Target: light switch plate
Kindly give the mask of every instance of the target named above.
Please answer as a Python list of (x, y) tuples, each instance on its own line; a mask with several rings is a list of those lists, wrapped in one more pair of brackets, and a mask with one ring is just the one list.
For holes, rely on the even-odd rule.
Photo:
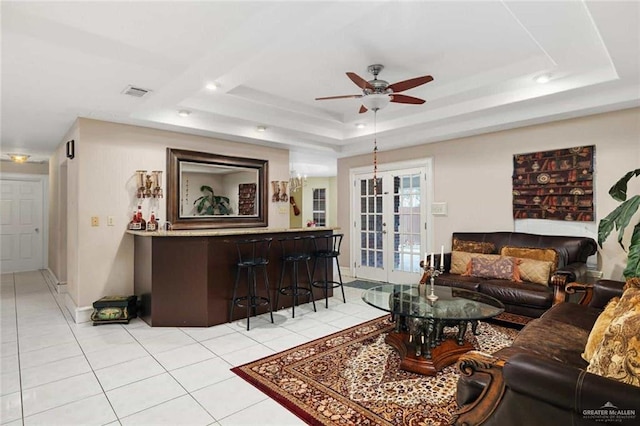
[(448, 212), (447, 203), (445, 202), (433, 202), (431, 205), (431, 211), (432, 215), (446, 216)]
[(107, 219), (107, 226), (112, 226), (116, 225), (114, 223), (114, 216), (108, 216)]

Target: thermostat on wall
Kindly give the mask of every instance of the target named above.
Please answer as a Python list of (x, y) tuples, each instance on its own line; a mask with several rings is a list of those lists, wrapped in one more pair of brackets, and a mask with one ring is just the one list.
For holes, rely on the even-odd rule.
[(446, 216), (447, 214), (447, 203), (445, 202), (433, 202), (431, 205), (431, 214), (434, 215)]

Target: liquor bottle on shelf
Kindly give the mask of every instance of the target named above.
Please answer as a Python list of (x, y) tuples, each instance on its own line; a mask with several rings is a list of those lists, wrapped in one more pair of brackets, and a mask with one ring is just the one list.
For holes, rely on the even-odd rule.
[(157, 231), (158, 229), (158, 223), (155, 217), (155, 212), (152, 211), (151, 214), (149, 221), (147, 223), (147, 231)]
[(140, 224), (140, 230), (146, 230), (146, 222), (143, 217), (142, 214), (142, 209), (140, 205), (138, 206), (137, 215), (137, 219)]
[(139, 230), (141, 229), (141, 225), (138, 219), (138, 215), (137, 211), (134, 210), (132, 219), (129, 223), (128, 228), (130, 230)]

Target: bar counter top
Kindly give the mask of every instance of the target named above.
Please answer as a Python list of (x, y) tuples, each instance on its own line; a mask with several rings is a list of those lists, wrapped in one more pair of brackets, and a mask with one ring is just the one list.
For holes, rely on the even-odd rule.
[(155, 231), (137, 231), (127, 230), (126, 233), (137, 236), (148, 237), (194, 237), (244, 235), (271, 234), (276, 233), (290, 233), (311, 232), (337, 230), (341, 228), (335, 227), (304, 227), (302, 228), (240, 228), (218, 229), (204, 229), (182, 230), (173, 230), (167, 231), (163, 230)]

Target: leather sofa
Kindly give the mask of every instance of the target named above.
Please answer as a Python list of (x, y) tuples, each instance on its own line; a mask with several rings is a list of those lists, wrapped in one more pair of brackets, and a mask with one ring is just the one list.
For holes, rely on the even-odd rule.
[[(586, 372), (587, 362), (582, 359), (581, 354), (584, 350), (590, 331), (598, 316), (610, 298), (622, 294), (623, 282), (600, 280), (593, 287), (593, 297), (588, 304), (562, 303), (555, 305), (539, 318), (530, 322), (524, 327), (510, 347), (504, 348), (491, 355), (475, 351), (463, 355), (458, 362), (458, 367), (461, 372), (457, 389), (458, 409), (450, 424), (456, 425), (478, 425), (489, 426), (518, 425), (522, 426), (601, 425), (607, 421), (619, 425), (640, 425), (640, 388)], [(620, 423), (607, 411), (614, 405), (621, 414)]]
[(500, 300), (505, 306), (505, 312), (531, 318), (538, 318), (555, 303), (564, 302), (566, 298), (565, 285), (572, 282), (585, 282), (587, 269), (586, 264), (587, 258), (596, 253), (598, 247), (594, 239), (586, 237), (552, 236), (513, 232), (462, 232), (451, 235), (454, 240), (469, 241), (493, 244), (494, 248), (493, 254), (499, 254), (504, 246), (531, 248), (554, 248), (558, 254), (558, 269), (551, 275), (548, 286), (529, 282), (517, 282), (501, 279), (481, 278), (450, 273), (451, 263), (451, 253), (447, 253), (444, 258), (444, 273), (435, 278), (435, 284), (439, 285), (464, 288), (486, 294)]

